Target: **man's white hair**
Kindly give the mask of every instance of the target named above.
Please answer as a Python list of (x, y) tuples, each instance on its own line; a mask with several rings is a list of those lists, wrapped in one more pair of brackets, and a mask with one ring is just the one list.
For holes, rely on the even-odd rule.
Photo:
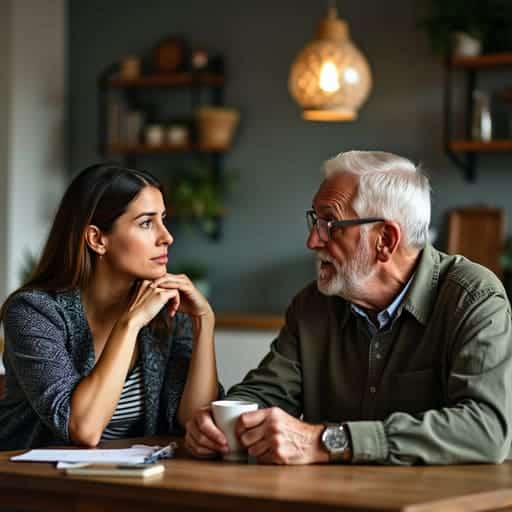
[(423, 248), (427, 242), (431, 215), (430, 186), (428, 178), (424, 175), (420, 166), (416, 166), (409, 160), (391, 153), (376, 151), (349, 151), (340, 154), (324, 163), (324, 170), (326, 179), (338, 173), (350, 173), (358, 177), (358, 190), (351, 206), (359, 217), (380, 217), (397, 222), (402, 230), (403, 242), (406, 247)]

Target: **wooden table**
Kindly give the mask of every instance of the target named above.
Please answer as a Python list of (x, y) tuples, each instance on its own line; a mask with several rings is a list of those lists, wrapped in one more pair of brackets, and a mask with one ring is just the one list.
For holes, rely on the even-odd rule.
[[(47, 463), (9, 463), (9, 457), (17, 452), (0, 452), (0, 507), (55, 512), (94, 512), (119, 511), (125, 512), (228, 511), (246, 512), (261, 511), (313, 511), (317, 512), (339, 510), (401, 510), (409, 512), (495, 510), (506, 505), (512, 506), (512, 462), (501, 465), (475, 465), (438, 467), (392, 467), (325, 465), (287, 467), (232, 464), (219, 461), (196, 461), (179, 452), (176, 459), (167, 461), (164, 475), (149, 479), (66, 476)], [(163, 444), (169, 440), (162, 438), (131, 441)], [(105, 447), (129, 446), (131, 442), (106, 442)]]

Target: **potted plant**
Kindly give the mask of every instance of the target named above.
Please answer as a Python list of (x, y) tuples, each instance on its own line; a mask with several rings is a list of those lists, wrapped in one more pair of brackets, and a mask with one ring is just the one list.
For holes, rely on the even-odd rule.
[[(438, 54), (447, 55), (453, 50), (458, 55), (478, 54), (483, 46), (486, 51), (495, 50), (492, 43), (496, 38), (496, 33), (503, 29), (504, 19), (510, 19), (512, 9), (506, 0), (429, 0), (429, 13), (418, 21), (417, 26), (425, 30), (429, 37), (433, 51)], [(475, 46), (475, 41), (480, 44)]]
[(224, 205), (226, 196), (231, 186), (233, 179), (233, 173), (225, 173), (222, 179), (216, 178), (214, 171), (203, 164), (196, 162), (191, 167), (175, 173), (171, 181), (169, 189), (169, 202), (172, 216), (183, 222), (196, 225), (205, 233), (210, 236), (215, 236), (218, 230), (219, 219), (224, 215), (225, 211)]

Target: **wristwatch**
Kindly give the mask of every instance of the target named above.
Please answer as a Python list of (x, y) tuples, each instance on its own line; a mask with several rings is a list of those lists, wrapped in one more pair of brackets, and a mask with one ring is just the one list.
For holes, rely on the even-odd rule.
[(329, 454), (329, 458), (331, 462), (341, 461), (345, 459), (348, 451), (350, 450), (350, 442), (349, 435), (346, 428), (343, 424), (339, 424), (327, 423), (321, 437), (322, 444)]

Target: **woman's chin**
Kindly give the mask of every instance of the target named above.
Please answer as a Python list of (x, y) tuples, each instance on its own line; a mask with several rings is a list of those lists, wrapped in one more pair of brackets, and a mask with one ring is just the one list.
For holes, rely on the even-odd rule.
[(154, 272), (154, 277), (153, 275), (152, 279), (157, 279), (166, 275), (167, 273), (167, 269), (165, 266), (158, 271)]

